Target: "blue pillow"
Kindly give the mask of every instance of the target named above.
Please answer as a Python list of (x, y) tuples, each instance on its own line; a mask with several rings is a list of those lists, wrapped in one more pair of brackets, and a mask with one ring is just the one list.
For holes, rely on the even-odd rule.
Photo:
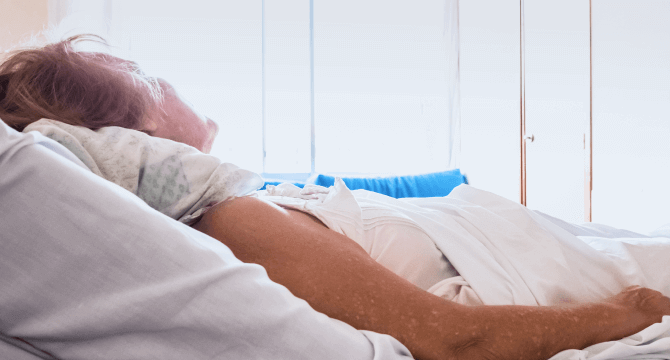
[[(461, 184), (468, 184), (467, 179), (460, 171), (460, 168), (448, 171), (418, 175), (399, 176), (370, 178), (342, 178), (348, 188), (352, 190), (359, 189), (363, 189), (387, 195), (395, 198), (412, 197), (441, 197), (446, 196), (457, 186)], [(335, 177), (321, 174), (315, 179), (315, 184), (328, 187), (333, 185)]]
[[(263, 186), (259, 189), (257, 190), (266, 190), (266, 188), (268, 185), (272, 185), (276, 186), (284, 182), (266, 181)], [(303, 183), (292, 183), (295, 185), (301, 188), (304, 188), (305, 184)]]

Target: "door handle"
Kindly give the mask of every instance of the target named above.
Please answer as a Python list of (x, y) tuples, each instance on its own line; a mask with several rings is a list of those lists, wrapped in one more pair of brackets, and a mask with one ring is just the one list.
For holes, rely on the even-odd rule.
[(534, 142), (534, 136), (532, 133), (530, 136), (526, 136), (525, 135), (524, 140), (530, 140), (530, 142)]

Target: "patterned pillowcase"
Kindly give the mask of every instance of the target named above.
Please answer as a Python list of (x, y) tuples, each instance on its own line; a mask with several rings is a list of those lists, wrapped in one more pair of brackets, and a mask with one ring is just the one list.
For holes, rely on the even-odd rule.
[(170, 217), (188, 224), (195, 221), (200, 209), (232, 197), (243, 196), (263, 186), (263, 180), (258, 174), (239, 168), (232, 164), (223, 162), (215, 156), (205, 154), (190, 146), (170, 140), (150, 136), (142, 132), (118, 127), (107, 127), (94, 131), (90, 129), (47, 119), (42, 119), (25, 127), (24, 132), (37, 131), (63, 145), (82, 161), (93, 173), (124, 188), (142, 199), (153, 208)]

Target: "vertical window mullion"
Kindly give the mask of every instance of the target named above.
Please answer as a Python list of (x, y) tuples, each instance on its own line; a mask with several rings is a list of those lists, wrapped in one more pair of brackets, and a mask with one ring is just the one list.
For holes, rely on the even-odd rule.
[(265, 78), (266, 80), (265, 61), (266, 46), (265, 25), (265, 0), (261, 0), (261, 57), (262, 55), (261, 64), (261, 89), (262, 93), (261, 96), (262, 118), (262, 172), (266, 174), (266, 103), (266, 85)]
[(315, 95), (314, 80), (314, 17), (313, 13), (314, 9), (314, 0), (310, 0), (309, 7), (310, 5), (309, 16), (310, 46), (310, 103), (311, 137), (310, 141), (311, 147), (311, 163), (310, 176), (315, 175), (315, 118), (314, 99)]

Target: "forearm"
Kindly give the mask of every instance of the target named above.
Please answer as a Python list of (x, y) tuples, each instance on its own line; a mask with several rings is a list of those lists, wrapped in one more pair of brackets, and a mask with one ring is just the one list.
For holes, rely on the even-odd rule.
[(609, 303), (592, 303), (579, 305), (544, 307), (518, 306), (482, 306), (469, 308), (473, 311), (472, 321), (465, 325), (464, 331), (481, 334), (475, 342), (461, 353), (459, 357), (465, 359), (547, 359), (565, 349), (582, 349), (595, 343), (616, 340), (629, 335), (639, 330), (631, 328), (632, 324), (628, 323), (624, 312)]

